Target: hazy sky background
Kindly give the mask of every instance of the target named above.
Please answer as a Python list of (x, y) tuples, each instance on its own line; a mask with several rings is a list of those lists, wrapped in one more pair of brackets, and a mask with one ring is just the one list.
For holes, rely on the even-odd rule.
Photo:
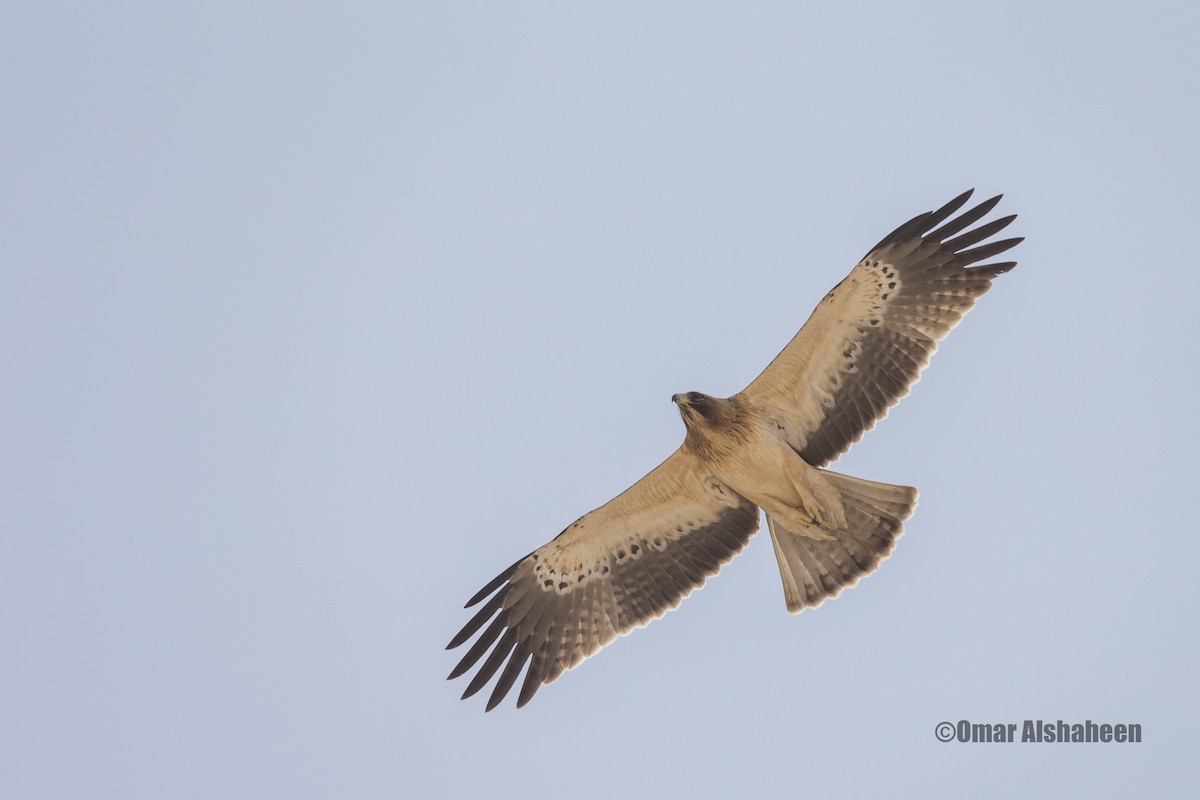
[[(0, 547), (0, 795), (15, 798), (633, 797), (1006, 796), (1167, 796), (1193, 780), (1197, 736), (1196, 309), (1198, 14), (1190, 4), (734, 3), (37, 3), (0, 11), (0, 262)], [(864, 478), (919, 486), (922, 503), (893, 556), (878, 572), (818, 611), (789, 617), (766, 533), (679, 610), (607, 648), (517, 710), (461, 701), (444, 645), (469, 617), (461, 604), (497, 572), (639, 478), (675, 448), (683, 435), (672, 392), (738, 392), (787, 342), (819, 300), (885, 232), (969, 187), (1007, 195), (996, 214), (1018, 213), (1019, 261), (946, 342), (914, 392), (836, 468)], [(1142, 723), (1141, 745), (940, 744), (933, 735), (939, 721), (1020, 722), (1026, 719)]]

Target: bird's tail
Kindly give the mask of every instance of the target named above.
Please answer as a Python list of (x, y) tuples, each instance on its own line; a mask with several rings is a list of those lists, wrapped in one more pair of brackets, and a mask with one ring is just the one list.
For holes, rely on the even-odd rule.
[(830, 523), (813, 523), (796, 531), (794, 522), (785, 523), (768, 513), (768, 525), (781, 572), (789, 612), (798, 613), (807, 607), (818, 607), (826, 597), (836, 597), (842, 588), (855, 585), (859, 578), (873, 571), (883, 559), (889, 556), (903, 529), (903, 521), (909, 518), (916, 508), (918, 493), (915, 488), (868, 481), (822, 470), (821, 475), (827, 479), (839, 493), (845, 509), (846, 528), (831, 527)]

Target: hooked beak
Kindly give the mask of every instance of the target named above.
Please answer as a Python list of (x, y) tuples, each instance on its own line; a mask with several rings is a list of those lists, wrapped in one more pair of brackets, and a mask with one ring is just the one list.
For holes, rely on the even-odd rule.
[(686, 397), (682, 394), (673, 394), (670, 400), (674, 403), (682, 405), (686, 402)]

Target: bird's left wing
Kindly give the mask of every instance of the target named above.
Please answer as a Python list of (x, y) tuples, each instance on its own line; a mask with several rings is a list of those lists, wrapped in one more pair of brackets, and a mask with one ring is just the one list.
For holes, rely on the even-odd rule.
[(467, 608), (493, 596), (449, 644), (447, 650), (463, 644), (481, 628), (487, 627), (451, 673), (451, 679), (461, 676), (487, 655), (463, 694), (464, 699), (478, 692), (498, 671), (500, 676), (486, 707), (490, 711), (505, 697), (528, 662), (517, 705), (524, 706), (542, 684), (549, 683), (621, 635), (646, 624), (675, 607), (745, 546), (760, 524), (757, 507), (708, 474), (701, 462), (683, 447), (655, 469), (611, 502), (580, 518), (557, 537), (501, 573), (468, 602)]
[(980, 244), (1010, 224), (1016, 215), (1004, 217), (965, 232), (999, 203), (999, 195), (946, 222), (971, 197), (969, 190), (938, 210), (921, 214), (885, 237), (819, 304), (807, 322), (775, 360), (741, 393), (744, 398), (766, 410), (791, 446), (812, 466), (822, 467), (842, 454), (906, 395), (942, 339), (990, 288), (992, 279), (1015, 266), (1015, 261), (975, 265), (1022, 242), (1016, 238)]

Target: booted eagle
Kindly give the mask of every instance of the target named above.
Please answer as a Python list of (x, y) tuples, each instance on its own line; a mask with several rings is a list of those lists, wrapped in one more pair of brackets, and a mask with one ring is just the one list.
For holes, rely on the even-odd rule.
[(1013, 248), (1022, 238), (979, 244), (1011, 224), (1014, 214), (966, 231), (997, 206), (999, 195), (948, 221), (972, 196), (969, 190), (938, 210), (921, 214), (889, 234), (822, 300), (798, 334), (745, 390), (726, 399), (693, 392), (674, 395), (687, 430), (684, 442), (669, 458), (615, 499), (578, 519), (550, 542), (517, 561), (471, 598), (466, 607), (488, 600), (449, 644), (454, 649), (484, 629), (448, 678), (458, 678), (483, 660), (462, 696), (465, 700), (499, 673), (486, 710), (501, 702), (525, 669), (516, 706), (525, 706), (536, 691), (622, 635), (673, 609), (746, 546), (764, 511), (779, 565), (788, 611), (795, 613), (821, 604), (875, 569), (891, 552), (918, 500), (915, 488), (864, 480), (822, 469), (856, 442), (907, 393), (941, 340), (989, 289), (993, 278), (1015, 267), (1015, 261), (975, 265)]

